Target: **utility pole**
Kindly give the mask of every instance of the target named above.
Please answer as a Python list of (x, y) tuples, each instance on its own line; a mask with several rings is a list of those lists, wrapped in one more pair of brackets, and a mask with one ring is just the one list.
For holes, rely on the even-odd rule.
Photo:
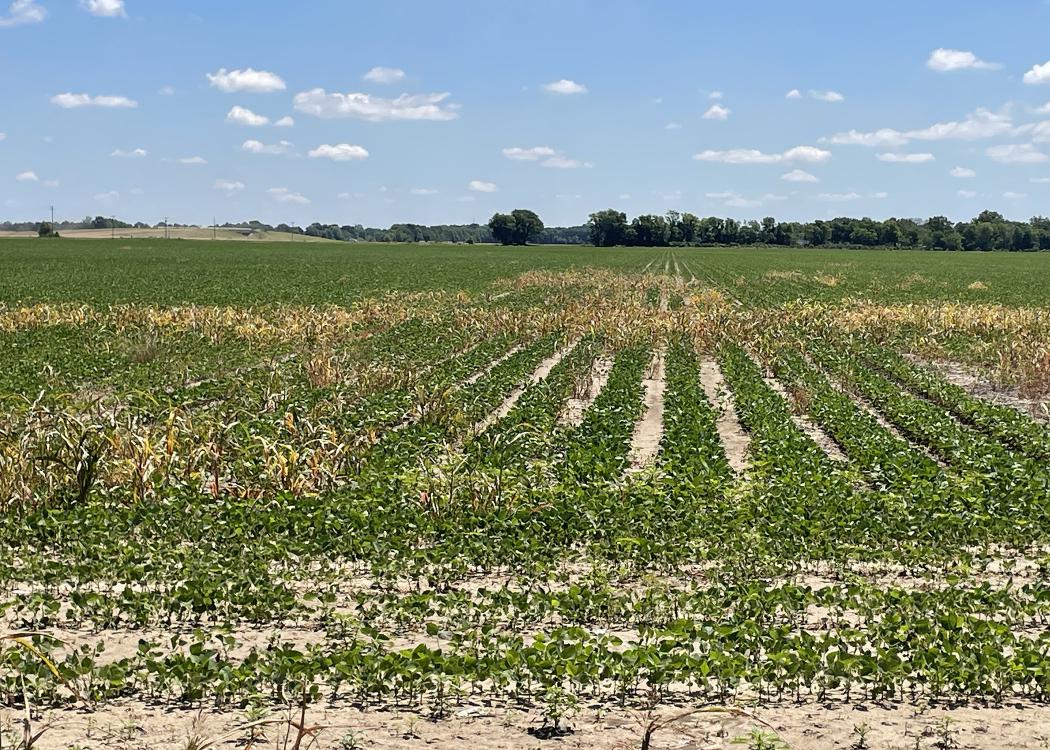
[(169, 217), (166, 216), (164, 219), (165, 235), (165, 239), (169, 239)]
[(54, 213), (54, 206), (52, 205), (50, 206), (51, 212), (51, 234), (55, 234)]
[(213, 240), (217, 239), (217, 219), (214, 215), (213, 218)]

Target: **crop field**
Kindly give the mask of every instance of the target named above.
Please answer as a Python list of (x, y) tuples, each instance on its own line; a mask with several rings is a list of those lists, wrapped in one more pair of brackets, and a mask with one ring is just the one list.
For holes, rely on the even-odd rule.
[(202, 750), (213, 748), (710, 748), (1005, 749), (1050, 747), (1050, 255), (826, 250), (315, 245), (87, 240), (0, 242), (0, 748)]

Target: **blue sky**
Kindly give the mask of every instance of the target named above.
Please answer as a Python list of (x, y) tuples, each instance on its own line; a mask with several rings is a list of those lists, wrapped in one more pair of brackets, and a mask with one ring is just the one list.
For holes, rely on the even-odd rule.
[(0, 0), (0, 218), (18, 220), (42, 218), (53, 203), (63, 219), (102, 214), (133, 220), (206, 223), (247, 220), (365, 224), (483, 222), (495, 211), (530, 206), (551, 225), (582, 224), (589, 212), (612, 206), (634, 215), (673, 208), (705, 215), (807, 219), (844, 215), (969, 218), (987, 206), (1019, 219), (1050, 211), (1050, 4), (1041, 0), (885, 0), (877, 4), (836, 1), (491, 0), (282, 0)]

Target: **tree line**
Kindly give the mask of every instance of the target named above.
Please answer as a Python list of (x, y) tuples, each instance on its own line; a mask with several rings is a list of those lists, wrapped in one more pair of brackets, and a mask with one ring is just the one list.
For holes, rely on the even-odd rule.
[[(552, 244), (590, 244), (601, 246), (729, 245), (907, 247), (941, 250), (988, 251), (1025, 251), (1050, 250), (1050, 218), (1037, 216), (1025, 222), (1007, 220), (1000, 213), (986, 210), (970, 221), (954, 222), (941, 215), (926, 219), (892, 218), (881, 221), (868, 218), (841, 217), (809, 222), (781, 222), (772, 217), (749, 221), (715, 217), (702, 218), (688, 212), (668, 211), (665, 215), (647, 214), (629, 220), (626, 213), (613, 209), (594, 212), (585, 225), (568, 227), (546, 227), (535, 211), (517, 208), (508, 214), (496, 213), (487, 224), (424, 225), (400, 222), (385, 229), (351, 225), (313, 223), (306, 227), (284, 224), (272, 225), (256, 220), (236, 224), (224, 223), (221, 228), (250, 227), (260, 231), (278, 231), (350, 242)], [(138, 222), (132, 224), (109, 217), (86, 217), (82, 221), (40, 222), (1, 222), (0, 231), (30, 231), (48, 234), (70, 229), (151, 228), (149, 224)], [(196, 226), (169, 222), (168, 227)]]
[(770, 216), (758, 221), (739, 221), (730, 218), (702, 217), (670, 210), (666, 215), (641, 215), (628, 222), (626, 214), (612, 208), (591, 214), (587, 226), (589, 242), (597, 246), (729, 245), (914, 247), (935, 250), (989, 251), (993, 250), (1030, 251), (1050, 249), (1050, 219), (1038, 215), (1027, 222), (1010, 221), (995, 211), (983, 211), (971, 221), (954, 223), (941, 215), (927, 219), (892, 218), (881, 221), (865, 218), (842, 217), (810, 222), (780, 222)]

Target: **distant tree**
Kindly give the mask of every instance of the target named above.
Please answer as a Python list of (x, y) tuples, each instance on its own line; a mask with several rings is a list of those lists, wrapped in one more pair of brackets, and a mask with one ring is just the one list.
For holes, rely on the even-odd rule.
[(609, 209), (590, 214), (587, 226), (591, 245), (605, 247), (627, 244), (628, 236), (628, 226), (626, 214), (612, 209)]
[(977, 223), (1003, 223), (1005, 220), (1002, 214), (998, 212), (987, 210), (983, 210), (974, 221)]
[(698, 217), (691, 213), (686, 212), (681, 216), (679, 228), (682, 240), (688, 244), (692, 244), (698, 240), (701, 225), (701, 221)]
[(38, 237), (50, 237), (57, 236), (53, 226), (50, 222), (41, 222), (38, 229)]
[(513, 236), (514, 244), (520, 245), (524, 245), (528, 244), (529, 240), (541, 233), (544, 229), (544, 224), (538, 215), (533, 211), (525, 209), (515, 209), (511, 214), (513, 221), (514, 231)]
[(509, 214), (497, 213), (492, 216), (488, 224), (489, 229), (496, 241), (504, 245), (510, 245), (514, 243), (515, 226), (513, 217)]
[(634, 219), (631, 225), (633, 232), (635, 245), (644, 246), (665, 246), (669, 243), (670, 229), (667, 221), (663, 216), (655, 215), (642, 215)]

